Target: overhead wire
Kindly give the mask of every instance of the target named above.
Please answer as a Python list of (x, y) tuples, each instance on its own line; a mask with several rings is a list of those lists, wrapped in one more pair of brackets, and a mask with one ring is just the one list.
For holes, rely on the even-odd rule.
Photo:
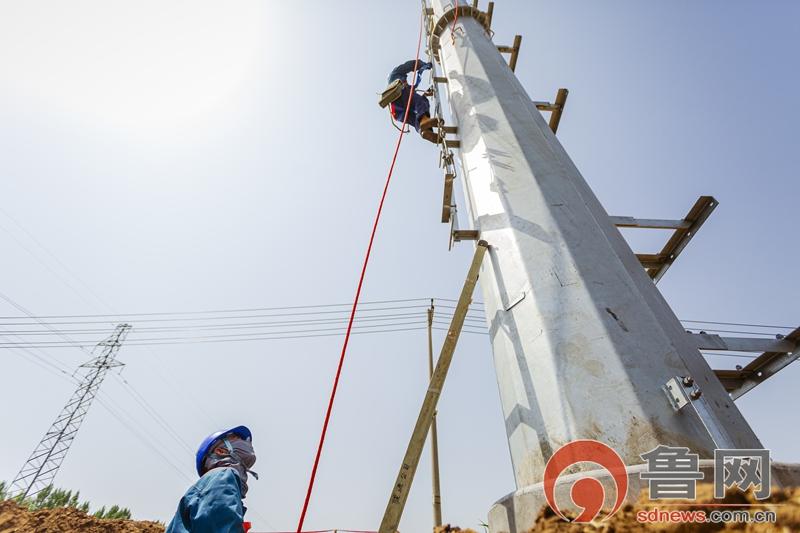
[(751, 327), (767, 328), (774, 329), (794, 329), (798, 326), (780, 326), (776, 325), (754, 324), (745, 323), (729, 322), (725, 322), (703, 321), (682, 319), (681, 321), (685, 323), (711, 324), (716, 325), (736, 326)]
[[(62, 368), (43, 357), (24, 347), (17, 347), (19, 348), (10, 349), (9, 352), (33, 363), (51, 373), (51, 374), (60, 378), (63, 377), (70, 380), (73, 384), (77, 382), (66, 369)], [(18, 351), (23, 352), (31, 357), (30, 359), (22, 355)]]
[[(30, 317), (36, 320), (36, 317), (32, 313), (5, 294), (0, 291), (0, 297), (7, 302)], [(66, 336), (62, 334), (53, 328), (49, 325), (41, 321), (37, 320), (39, 323), (49, 330), (57, 334), (69, 343), (71, 340)], [(83, 351), (89, 355), (92, 354), (82, 346), (73, 346)]]
[[(163, 337), (143, 338), (126, 340), (126, 344), (135, 345), (142, 342), (159, 341), (185, 341), (215, 339), (222, 339), (227, 338), (233, 340), (240, 338), (244, 338), (267, 339), (274, 335), (280, 335), (292, 333), (315, 333), (333, 331), (344, 331), (343, 327), (327, 327), (309, 329), (300, 329), (258, 333), (233, 333), (209, 335), (200, 335), (189, 337)], [(353, 329), (362, 329), (381, 328), (399, 326), (414, 325), (422, 323), (422, 316), (418, 319), (409, 321), (394, 321), (390, 323), (372, 324), (353, 326)], [(14, 342), (0, 343), (0, 347), (5, 346), (30, 345), (39, 346), (61, 345), (61, 341), (39, 340), (32, 341), (21, 343)], [(82, 342), (86, 344), (97, 342), (93, 340), (78, 340), (73, 342)]]
[[(244, 312), (254, 312), (278, 310), (288, 310), (322, 308), (337, 307), (349, 307), (351, 303), (325, 303), (321, 304), (316, 304), (284, 306), (206, 310), (202, 311), (193, 310), (191, 311), (172, 311), (132, 313), (92, 314), (48, 315), (39, 316), (39, 318), (92, 318), (115, 317), (153, 316), (166, 315), (187, 315)], [(365, 301), (360, 303), (360, 310), (364, 311), (363, 306), (392, 303), (404, 303), (420, 301), (428, 302), (430, 297), (420, 298), (390, 299), (382, 300)], [(0, 316), (0, 319), (11, 318), (16, 318)], [(348, 308), (341, 311), (344, 312), (348, 311)], [(427, 305), (422, 305), (422, 307), (427, 307)]]
[[(170, 457), (165, 454), (162, 449), (163, 445), (157, 445), (153, 442), (155, 438), (145, 430), (148, 436), (143, 436), (141, 430), (144, 429), (140, 424), (138, 430), (135, 426), (136, 423), (134, 418), (118, 404), (104, 391), (98, 390), (96, 398), (101, 405), (121, 424), (135, 437), (148, 448), (161, 458), (165, 463), (185, 481), (191, 484), (195, 481), (185, 473), (185, 471), (175, 464)], [(111, 407), (110, 403), (114, 403), (116, 407)], [(126, 421), (125, 416), (129, 417)], [(126, 413), (124, 416), (120, 413)]]
[[(5, 211), (0, 208), (0, 211), (11, 220), (40, 248), (50, 256), (67, 274), (71, 275), (73, 279), (77, 280), (97, 301), (107, 308), (113, 310), (110, 305), (94, 291), (78, 276), (68, 268), (65, 264), (18, 221)], [(85, 302), (90, 303), (72, 284), (60, 275), (35, 253), (6, 229), (15, 241), (50, 272), (76, 294)], [(161, 378), (166, 384), (167, 382), (157, 365), (155, 368), (155, 374)], [(196, 402), (194, 407), (207, 415), (207, 411)], [(49, 333), (61, 335), (61, 333), (50, 328)], [(158, 358), (149, 346), (145, 349), (154, 355), (158, 360)], [(109, 315), (95, 315), (104, 317), (122, 316), (113, 314)], [(104, 333), (108, 330), (96, 330), (92, 333)], [(45, 325), (44, 320), (38, 320), (39, 324)], [(69, 375), (64, 369), (58, 369), (59, 372), (63, 372)], [(30, 312), (24, 311), (28, 316), (32, 316)], [(191, 398), (191, 393), (184, 391), (184, 394), (188, 394)], [(112, 326), (115, 325), (113, 321), (108, 321)], [(39, 357), (35, 354), (31, 353), (32, 356)], [(184, 395), (179, 395), (182, 400)], [(21, 306), (14, 306), (19, 309)]]
[(776, 334), (773, 332), (764, 332), (750, 331), (732, 330), (709, 328), (691, 328), (703, 332), (726, 333), (753, 335), (767, 336), (775, 338)]
[[(97, 301), (107, 308), (113, 310), (110, 305), (94, 291), (78, 276), (68, 268), (65, 264), (18, 221), (4, 210), (0, 209), (0, 211), (13, 222), (41, 249), (46, 253), (68, 274), (74, 279), (78, 281)], [(77, 290), (72, 284), (52, 268), (33, 251), (18, 239), (9, 231), (3, 227), (16, 242), (58, 279), (74, 292), (80, 299), (87, 303), (90, 302), (84, 297), (82, 292)], [(9, 298), (5, 297), (7, 301), (30, 316), (36, 318), (29, 312), (14, 302), (9, 301)], [(52, 334), (63, 336), (62, 333), (52, 328), (48, 328)], [(37, 322), (43, 325), (47, 324), (41, 318), (45, 317), (38, 317)], [(106, 317), (120, 316), (121, 315), (110, 315), (94, 315)], [(96, 330), (97, 333), (103, 333), (107, 330)], [(156, 374), (164, 379), (159, 370)], [(153, 352), (148, 346), (147, 350)], [(154, 410), (155, 415), (159, 414)], [(115, 322), (110, 322), (112, 326)], [(161, 416), (161, 421), (165, 422)], [(64, 372), (64, 370), (58, 370)]]
[[(62, 345), (65, 347), (78, 347), (91, 356), (92, 354), (90, 351), (86, 350), (81, 346), (76, 346), (75, 341), (63, 333), (43, 324), (54, 333), (61, 337), (68, 344)], [(18, 309), (32, 317), (34, 316), (25, 308), (2, 293), (0, 293), (0, 297)], [(98, 389), (95, 399), (100, 403), (114, 415), (113, 411), (98, 397), (102, 391)], [(80, 384), (81, 382), (75, 379), (74, 374), (69, 376), (69, 380), (75, 384)], [(63, 374), (67, 373), (65, 369), (61, 368), (53, 364), (56, 369)], [(169, 461), (164, 455), (153, 446), (149, 446), (158, 452), (157, 453), (168, 461)], [(34, 355), (31, 351), (25, 350), (27, 346), (23, 347), (19, 346), (29, 354)], [(0, 336), (8, 336), (4, 335), (0, 331)], [(19, 338), (18, 334), (12, 336)], [(129, 424), (122, 423), (127, 426)], [(45, 361), (45, 360), (40, 358), (40, 360)], [(174, 464), (170, 463), (173, 466), (174, 468)], [(39, 348), (39, 345), (35, 346)]]
[[(310, 319), (250, 322), (242, 322), (203, 324), (189, 324), (169, 326), (136, 326), (134, 331), (165, 332), (207, 330), (254, 329), (287, 326), (291, 327), (322, 324), (329, 324), (346, 323), (348, 318), (308, 318)], [(424, 310), (416, 312), (370, 315), (354, 319), (354, 323), (390, 321), (397, 319), (407, 320), (411, 317), (425, 317)], [(34, 329), (7, 330), (5, 332), (28, 336), (42, 336), (53, 335), (53, 332)], [(105, 333), (107, 329), (99, 329), (75, 328), (58, 330), (62, 333), (75, 334), (86, 334)], [(465, 321), (485, 324), (485, 319), (474, 317), (466, 317)], [(437, 315), (446, 318), (452, 318), (452, 313), (445, 312)]]
[[(107, 396), (102, 390), (98, 390), (95, 398), (105, 409), (137, 438), (141, 440), (174, 469), (185, 479), (188, 479), (173, 462), (156, 448), (148, 443), (137, 430), (132, 427), (129, 422), (125, 422), (122, 417), (115, 409), (108, 405), (111, 400), (108, 398), (104, 399), (103, 396)], [(58, 378), (66, 381), (72, 385), (80, 385), (81, 381), (77, 379), (64, 368), (24, 348), (19, 349), (32, 357), (34, 361), (53, 375)], [(12, 351), (17, 355), (21, 355), (15, 351)], [(117, 405), (117, 409), (122, 409)]]
[(114, 377), (122, 384), (124, 389), (128, 392), (135, 402), (141, 406), (163, 430), (167, 432), (178, 444), (182, 446), (190, 458), (196, 451), (186, 441), (180, 433), (175, 430), (172, 426), (147, 400), (126, 378), (122, 377), (121, 373), (115, 373)]
[[(60, 336), (64, 341), (64, 345), (48, 341), (37, 343), (3, 343), (5, 348), (10, 345), (31, 357), (31, 361), (57, 376), (66, 378), (71, 382), (77, 382), (67, 371), (43, 356), (29, 350), (48, 344), (53, 347), (77, 347), (88, 353), (81, 343), (67, 337), (65, 333), (78, 334), (101, 333), (107, 330), (56, 330), (54, 325), (114, 323), (108, 320), (69, 322), (50, 322), (46, 319), (138, 317), (171, 317), (158, 319), (141, 319), (137, 321), (160, 322), (175, 322), (265, 318), (344, 313), (335, 310), (259, 315), (229, 316), (234, 313), (330, 308), (347, 306), (343, 303), (245, 308), (198, 311), (93, 314), (75, 315), (35, 315), (0, 292), (0, 297), (37, 322), (19, 322), (23, 317), (4, 316), (1, 320), (13, 320), (14, 325), (40, 325), (49, 331), (11, 330), (0, 332), (0, 336), (9, 338), (9, 334), (27, 336)], [(301, 335), (288, 335), (284, 332), (269, 332), (269, 335), (249, 334), (208, 335), (189, 338), (177, 337), (134, 339), (130, 346), (148, 346), (197, 342), (227, 342), (216, 339), (241, 340), (270, 340), (341, 335), (337, 334), (318, 335), (319, 331), (335, 331), (337, 328), (292, 331)], [(343, 323), (346, 319), (325, 318), (291, 321), (240, 323), (197, 324), (167, 327), (137, 327), (137, 331), (166, 332), (209, 330), (257, 329), (285, 326), (296, 327), (313, 325)], [(789, 330), (793, 326), (784, 326), (735, 322), (706, 321), (685, 319), (683, 323), (699, 325), (691, 328), (711, 332), (769, 336), (775, 333), (711, 328), (702, 325), (716, 325)], [(188, 451), (190, 447), (147, 400), (124, 378), (120, 378), (135, 401), (140, 404), (148, 415)], [(424, 301), (429, 298), (406, 298), (361, 302), (358, 313), (406, 309), (425, 308), (425, 305), (396, 306), (379, 308), (370, 308), (366, 306)], [(36, 244), (56, 261), (63, 269), (91, 292), (97, 300), (110, 307), (28, 231), (6, 213)], [(487, 335), (483, 326), (482, 310), (473, 308), (467, 320), (481, 324), (465, 324), (464, 332)], [(49, 271), (86, 302), (80, 292), (12, 234), (12, 238)], [(383, 322), (415, 315), (417, 313), (395, 313), (387, 315), (372, 315), (356, 318), (354, 322)], [(754, 355), (700, 351), (707, 356), (755, 359)], [(426, 329), (418, 328), (391, 329), (352, 333), (383, 333)], [(438, 308), (455, 309), (455, 306), (439, 303)], [(370, 328), (385, 327), (387, 323), (359, 327)], [(457, 302), (449, 298), (436, 298), (441, 302)], [(448, 318), (453, 315), (438, 314), (437, 318)], [(445, 321), (435, 321), (436, 324), (447, 325)], [(411, 325), (412, 321), (393, 325)], [(85, 344), (96, 344), (92, 341), (81, 341)], [(447, 329), (433, 327), (439, 332)], [(216, 314), (221, 316), (198, 316)]]
[[(226, 329), (231, 327), (268, 326), (272, 324), (288, 324), (296, 321), (266, 321), (245, 323), (227, 322), (234, 320), (249, 320), (261, 318), (310, 317), (317, 315), (345, 315), (346, 309), (333, 310), (329, 308), (345, 306), (336, 302), (318, 304), (230, 309), (218, 309), (207, 311), (193, 311), (99, 314), (48, 315), (2, 316), (0, 320), (14, 321), (5, 325), (29, 326), (33, 325), (48, 326), (102, 324), (108, 323), (103, 317), (125, 317), (130, 319), (139, 316), (163, 318), (136, 319), (137, 322), (204, 322), (215, 321), (211, 324), (184, 324), (173, 326), (176, 330), (193, 328)], [(405, 298), (397, 299), (377, 300), (360, 304), (355, 321), (366, 320), (376, 317), (392, 318), (402, 315), (410, 316), (414, 314), (411, 310), (423, 310), (427, 306), (423, 304), (381, 307), (367, 307), (373, 305), (427, 301), (431, 298)], [(688, 328), (728, 333), (766, 335), (772, 335), (766, 332), (722, 329), (702, 326), (704, 325), (727, 325), (757, 328), (791, 330), (795, 327), (767, 324), (690, 320), (686, 319), (680, 321), (687, 324), (697, 324)], [(485, 321), (483, 310), (472, 306), (467, 315), (467, 321)], [(347, 318), (305, 318), (296, 322), (322, 323), (327, 322), (346, 321)], [(258, 312), (267, 310), (274, 311), (293, 311), (289, 312), (261, 314), (229, 315), (229, 313)], [(439, 303), (436, 308), (454, 310), (455, 306), (444, 303)], [(151, 329), (155, 331), (158, 326), (137, 326), (138, 330)], [(435, 302), (455, 302), (449, 298), (434, 298)], [(407, 311), (402, 313), (374, 314), (382, 311)], [(98, 318), (101, 320), (63, 320), (73, 318)], [(21, 322), (27, 318), (35, 319), (35, 322)], [(162, 330), (167, 331), (170, 326), (164, 326)], [(57, 335), (59, 331), (50, 331)], [(100, 331), (91, 329), (92, 333)], [(26, 330), (20, 333), (30, 333)], [(306, 311), (295, 312), (299, 309)]]
[[(61, 268), (66, 273), (83, 286), (86, 291), (94, 297), (96, 301), (102, 304), (106, 307), (110, 308), (106, 302), (87, 284), (61, 261), (57, 256), (6, 210), (0, 207), (0, 213), (10, 220), (31, 240), (43, 251), (53, 259)], [(9, 235), (24, 249), (58, 279), (67, 286), (82, 300), (87, 303), (91, 303), (83, 296), (85, 295), (61, 276), (44, 261), (39, 256), (13, 235), (8, 229), (4, 228)]]
[[(337, 333), (298, 335), (288, 335), (269, 337), (260, 337), (237, 339), (188, 340), (184, 341), (152, 342), (133, 342), (126, 339), (126, 346), (151, 346), (166, 345), (197, 344), (256, 341), (277, 340), (326, 337), (344, 336), (346, 333), (341, 331)], [(369, 331), (360, 331), (352, 332), (351, 335), (357, 335), (400, 332), (421, 330), (426, 328), (423, 326), (418, 327), (403, 328)], [(74, 346), (65, 344), (64, 345), (53, 344), (45, 346), (49, 348), (65, 348)], [(0, 344), (0, 349), (20, 347), (18, 345), (4, 345)]]
[[(240, 319), (266, 318), (292, 316), (302, 316), (336, 314), (341, 314), (344, 312), (339, 310), (331, 311), (298, 312), (294, 312), (274, 314), (237, 315), (223, 318), (227, 320)], [(147, 322), (186, 322), (216, 320), (221, 320), (220, 316), (209, 316), (207, 317), (181, 317), (159, 318), (140, 319), (134, 320), (138, 323)], [(369, 309), (363, 309), (361, 313), (368, 312), (391, 310), (424, 309), (428, 306), (422, 305), (410, 305), (406, 306), (398, 306)], [(71, 320), (69, 321), (56, 321), (46, 322), (47, 324), (56, 325), (65, 325), (84, 324), (107, 323), (105, 320)], [(15, 322), (15, 324), (24, 325), (31, 325), (42, 322), (37, 321), (36, 323)], [(19, 317), (7, 317), (0, 320), (19, 320)]]
[[(139, 337), (132, 335), (125, 343), (130, 346), (145, 345), (192, 344), (208, 342), (218, 342), (255, 341), (326, 336), (334, 336), (342, 333), (343, 327), (319, 327), (320, 325), (333, 326), (342, 321), (334, 319), (319, 321), (298, 321), (282, 323), (225, 324), (207, 325), (200, 327), (142, 328), (144, 333), (164, 334), (185, 332), (216, 333), (190, 336), (161, 336)], [(420, 324), (425, 320), (421, 313), (418, 319), (414, 321), (415, 313), (408, 313), (353, 320), (360, 323), (351, 328), (362, 330), (375, 329), (374, 333), (386, 333), (409, 330), (399, 327)], [(70, 339), (69, 344), (56, 340), (46, 340), (48, 332), (12, 330), (20, 340), (16, 342), (0, 342), (0, 348), (41, 346), (46, 347), (73, 347), (77, 344), (89, 345), (95, 343), (95, 339)], [(708, 332), (731, 333), (775, 337), (774, 333), (751, 331), (708, 328), (700, 331)], [(477, 318), (463, 326), (468, 331), (485, 332), (485, 323)], [(436, 324), (445, 325), (449, 323), (437, 319)], [(436, 318), (451, 318), (453, 315), (440, 315)], [(237, 333), (222, 333), (226, 331), (241, 331)], [(330, 335), (324, 334), (328, 332), (340, 332)], [(69, 330), (74, 333), (84, 330)], [(32, 336), (45, 338), (30, 339)], [(365, 330), (359, 333), (370, 333)], [(249, 331), (241, 332), (244, 328)], [(366, 324), (362, 322), (376, 322)]]
[[(2, 229), (24, 250), (49, 272), (78, 296), (84, 302), (91, 305), (88, 299), (86, 299), (83, 293), (76, 288), (73, 284), (54, 269), (35, 252), (13, 234), (8, 228), (0, 224), (0, 229)], [(82, 284), (91, 293), (91, 289), (76, 276), (51, 252), (13, 217), (6, 211), (0, 208), (0, 212), (13, 222), (17, 227), (40, 248), (53, 258), (62, 268), (66, 272), (70, 274)]]
[[(97, 302), (113, 312), (113, 308), (76, 274), (56, 255), (17, 220), (6, 211), (0, 208), (0, 212), (4, 214), (11, 221), (30, 239), (42, 250), (53, 259), (64, 272), (70, 276), (85, 288), (86, 292), (92, 295)], [(87, 303), (91, 303), (84, 296), (84, 294), (51, 267), (37, 254), (13, 235), (8, 229), (4, 228), (15, 241), (50, 272), (65, 285), (73, 291), (80, 299)], [(156, 375), (166, 383), (167, 382), (159, 366), (156, 366), (154, 370)], [(149, 346), (145, 349), (158, 359), (156, 355)], [(203, 412), (207, 414), (207, 412), (199, 406), (199, 402), (196, 402), (195, 409), (200, 408)], [(112, 315), (96, 315), (110, 318), (116, 316), (123, 316), (111, 314)], [(97, 333), (103, 333), (107, 330), (98, 330)], [(112, 326), (115, 325), (113, 321), (108, 321)], [(184, 390), (184, 394), (192, 395)], [(184, 395), (179, 395), (182, 400)]]

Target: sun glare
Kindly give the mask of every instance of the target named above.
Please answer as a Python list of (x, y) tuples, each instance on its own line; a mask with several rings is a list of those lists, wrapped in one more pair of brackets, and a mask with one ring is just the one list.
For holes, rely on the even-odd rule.
[(195, 2), (90, 2), (47, 3), (16, 3), (0, 16), (0, 78), (4, 92), (22, 105), (48, 108), (86, 120), (106, 122), (127, 129), (147, 128), (152, 133), (160, 128), (173, 129), (227, 104), (237, 90), (253, 73), (261, 52), (263, 13), (260, 3), (206, 4)]

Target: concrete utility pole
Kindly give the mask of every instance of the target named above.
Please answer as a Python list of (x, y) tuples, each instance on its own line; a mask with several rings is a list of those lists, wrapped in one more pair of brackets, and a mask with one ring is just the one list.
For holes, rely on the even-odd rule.
[[(619, 451), (634, 484), (633, 466), (644, 462), (639, 455), (660, 445), (686, 446), (703, 458), (712, 458), (714, 447), (761, 448), (761, 444), (627, 244), (480, 23), (472, 16), (459, 15), (453, 40), (452, 17), (439, 36), (438, 59), (460, 141), (461, 164), (471, 224), (492, 247), (484, 261), (480, 278), (517, 490), (499, 502), (490, 513), (491, 531), (522, 531), (530, 527), (543, 501), (541, 483), (546, 460), (563, 444), (576, 439), (597, 439)], [(690, 376), (702, 394), (691, 402), (694, 409), (674, 410), (661, 387), (677, 376)], [(453, 10), (452, 0), (432, 0), (434, 21)]]

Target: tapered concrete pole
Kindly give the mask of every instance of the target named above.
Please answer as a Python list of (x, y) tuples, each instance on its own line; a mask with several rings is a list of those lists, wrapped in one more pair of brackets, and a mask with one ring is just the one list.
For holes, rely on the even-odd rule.
[[(532, 508), (547, 459), (563, 444), (576, 439), (597, 439), (615, 448), (628, 466), (643, 463), (639, 455), (659, 445), (687, 446), (703, 458), (712, 458), (714, 447), (761, 447), (758, 440), (697, 349), (690, 344), (679, 321), (648, 276), (482, 26), (472, 17), (459, 15), (454, 40), (451, 35), (452, 22), (441, 32), (438, 57), (460, 142), (461, 171), (471, 223), (491, 246), (480, 277), (511, 458), (518, 490), (489, 515), (493, 531), (524, 530), (531, 525), (518, 505), (525, 499)], [(674, 376), (691, 376), (703, 394), (694, 409), (673, 410), (661, 388)], [(436, 20), (452, 7), (451, 0), (431, 0)]]

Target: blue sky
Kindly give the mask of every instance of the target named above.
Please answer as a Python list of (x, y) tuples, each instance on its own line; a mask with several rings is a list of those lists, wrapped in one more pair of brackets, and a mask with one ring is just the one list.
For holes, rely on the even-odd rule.
[[(146, 2), (138, 4), (83, 2), (0, 3), (0, 262), (0, 291), (38, 315), (187, 311), (341, 303), (350, 301), (396, 134), (375, 102), (390, 69), (414, 54), (419, 18), (418, 2), (238, 2), (224, 7), (206, 2)], [(701, 194), (715, 195), (721, 205), (659, 285), (680, 318), (796, 326), (797, 208), (798, 186), (796, 41), (800, 7), (794, 2), (645, 2), (540, 2), (500, 0), (494, 13), (495, 42), (508, 45), (516, 33), (524, 35), (517, 73), (534, 100), (551, 100), (559, 86), (571, 89), (558, 137), (610, 213), (653, 218), (680, 218)], [(140, 518), (167, 520), (194, 473), (189, 449), (216, 427), (246, 423), (254, 430), (261, 481), (251, 483), (248, 501), (258, 530), (292, 529), (296, 524), (342, 338), (322, 338), (122, 348), (123, 376), (181, 438), (164, 429), (115, 376), (104, 383), (105, 402), (129, 414), (138, 437), (101, 405), (94, 405), (56, 481), (97, 504), (125, 504)], [(376, 528), (426, 386), (425, 331), (353, 336), (307, 524), (308, 528)], [(434, 147), (410, 135), (403, 144), (364, 288), (364, 300), (457, 296), (471, 255), (468, 246), (447, 252), (448, 227), (439, 223), (442, 180)], [(439, 410), (445, 521), (475, 527), (495, 500), (514, 489), (488, 341), (483, 335), (463, 336)], [(0, 456), (0, 479), (11, 479), (71, 393), (73, 384), (41, 369), (24, 351), (4, 349), (0, 385), (9, 404), (0, 417), (6, 436)], [(797, 415), (781, 409), (800, 374), (796, 364), (737, 402), (775, 459), (796, 461)], [(429, 466), (426, 452), (400, 530), (417, 531), (430, 526)], [(43, 351), (65, 368), (73, 369), (88, 357), (77, 349), (55, 348)], [(657, 251), (667, 235), (626, 232), (637, 251)], [(732, 365), (731, 359), (713, 358), (712, 366)], [(0, 302), (4, 316), (20, 314)]]

